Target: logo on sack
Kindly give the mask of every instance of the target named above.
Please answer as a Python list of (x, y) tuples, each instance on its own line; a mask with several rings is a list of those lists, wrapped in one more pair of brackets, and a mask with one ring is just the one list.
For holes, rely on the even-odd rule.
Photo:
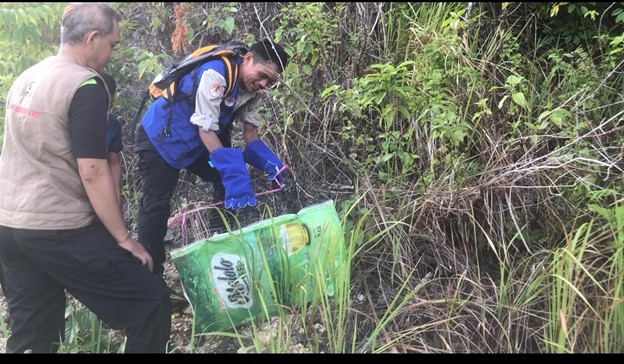
[(253, 299), (249, 283), (249, 276), (245, 260), (239, 256), (225, 253), (220, 253), (213, 256), (211, 263), (212, 271), (215, 286), (220, 299), (228, 308), (250, 308), (253, 303)]

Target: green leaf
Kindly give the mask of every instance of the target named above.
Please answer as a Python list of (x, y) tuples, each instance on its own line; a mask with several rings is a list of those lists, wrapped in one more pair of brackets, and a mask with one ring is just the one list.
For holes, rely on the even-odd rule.
[(537, 122), (540, 123), (544, 117), (545, 117), (551, 113), (551, 111), (549, 110), (547, 111), (545, 111), (541, 113), (538, 117)]
[(451, 138), (453, 142), (454, 145), (457, 146), (462, 142), (467, 134), (466, 133), (466, 132), (460, 129), (454, 129), (451, 134)]
[(187, 42), (190, 42), (193, 38), (195, 33), (192, 27), (189, 27), (187, 35)]
[(596, 212), (604, 218), (609, 221), (612, 221), (614, 216), (612, 211), (595, 204), (591, 204), (588, 206), (590, 210)]
[(311, 75), (311, 74), (313, 70), (311, 65), (307, 65), (307, 64), (303, 66), (303, 70), (304, 74), (309, 75), (307, 76)]
[(303, 54), (307, 55), (311, 53), (312, 49), (312, 45), (309, 43), (305, 43), (304, 45)]
[(414, 61), (406, 61), (399, 64), (398, 68), (408, 68), (406, 67), (410, 65), (414, 65), (417, 63)]
[(609, 45), (612, 46), (616, 46), (620, 44), (620, 43), (624, 43), (624, 33), (622, 36), (618, 36), (614, 37), (612, 41), (611, 41)]
[(333, 85), (326, 88), (326, 89), (322, 91), (321, 96), (321, 98), (325, 98), (328, 95), (335, 92), (336, 90), (340, 89), (340, 86), (336, 85)]
[(314, 65), (316, 64), (319, 58), (319, 53), (317, 51), (313, 51), (312, 57), (311, 60), (311, 64)]
[(380, 69), (380, 70), (388, 67), (389, 65), (389, 63), (385, 63), (387, 64), (374, 64), (369, 67), (372, 69)]
[(560, 108), (556, 110), (555, 110), (552, 115), (550, 119), (552, 123), (559, 127), (561, 127), (564, 121), (570, 116), (571, 116), (571, 113), (565, 109)]
[(511, 75), (507, 77), (506, 83), (512, 86), (515, 86), (521, 83), (523, 79), (524, 78), (513, 75)]
[(139, 63), (138, 68), (139, 73), (138, 78), (141, 79), (143, 75), (147, 68), (147, 65), (148, 61), (143, 61)]
[(373, 97), (366, 95), (363, 95), (359, 101), (362, 107), (366, 107), (372, 102), (373, 98)]
[(395, 86), (393, 89), (394, 91), (404, 97), (406, 96), (406, 88), (402, 87)]
[(383, 182), (388, 182), (390, 179), (391, 175), (389, 173), (385, 172), (379, 172), (379, 174), (378, 176), (380, 181)]
[(377, 105), (381, 104), (381, 103), (386, 95), (386, 94), (385, 90), (384, 92), (381, 92), (375, 95), (375, 102)]
[(581, 40), (580, 37), (579, 37), (575, 35), (573, 38), (573, 42), (575, 45), (579, 45)]
[(234, 29), (235, 22), (233, 16), (229, 16), (225, 19), (220, 21), (219, 24), (220, 27), (225, 30), (228, 35), (231, 35)]
[(408, 110), (405, 106), (401, 105), (399, 105), (398, 108), (399, 112), (404, 119), (409, 120), (411, 115), (410, 114)]
[(528, 107), (526, 103), (525, 97), (523, 93), (521, 92), (517, 92), (512, 95), (512, 98), (515, 103), (524, 108), (527, 109)]
[(305, 46), (305, 43), (301, 40), (297, 42), (296, 47), (297, 53), (302, 54)]
[(391, 153), (381, 156), (377, 159), (377, 163), (380, 164), (384, 163), (391, 159), (395, 154), (396, 153)]

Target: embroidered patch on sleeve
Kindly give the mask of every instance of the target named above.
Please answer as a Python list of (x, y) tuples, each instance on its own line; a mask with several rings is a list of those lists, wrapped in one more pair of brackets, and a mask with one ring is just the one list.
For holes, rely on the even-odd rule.
[(217, 82), (215, 82), (210, 86), (209, 91), (209, 93), (212, 97), (217, 98), (222, 96), (224, 91), (224, 86)]

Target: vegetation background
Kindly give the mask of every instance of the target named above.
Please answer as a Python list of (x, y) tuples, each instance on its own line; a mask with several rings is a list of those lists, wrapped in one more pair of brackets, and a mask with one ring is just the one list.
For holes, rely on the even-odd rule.
[[(287, 307), (265, 327), (257, 325), (212, 336), (196, 335), (188, 324), (177, 324), (172, 352), (251, 351), (276, 352), (624, 352), (624, 206), (623, 202), (624, 36), (624, 2), (465, 3), (219, 3), (110, 3), (123, 14), (122, 41), (108, 69), (120, 85), (115, 110), (124, 122), (124, 213), (130, 227), (134, 228), (139, 195), (136, 157), (132, 151), (136, 112), (148, 84), (159, 71), (192, 50), (209, 43), (251, 42), (268, 37), (285, 45), (291, 58), (282, 82), (267, 95), (262, 138), (290, 165), (283, 193), (262, 198), (258, 209), (238, 214), (242, 226), (263, 217), (263, 210), (279, 216), (328, 199), (336, 201), (349, 249), (349, 273), (342, 276), (334, 298), (315, 300), (307, 307)], [(37, 61), (58, 51), (62, 3), (0, 3), (0, 121), (2, 125), (7, 89), (18, 74)], [(115, 335), (102, 335), (96, 320), (69, 305), (67, 351), (116, 351)], [(174, 198), (175, 209), (210, 199), (205, 185), (190, 174), (183, 174)], [(5, 343), (9, 328), (0, 319), (0, 341)], [(206, 346), (214, 338), (230, 343), (225, 346)], [(179, 245), (179, 232), (169, 237)]]

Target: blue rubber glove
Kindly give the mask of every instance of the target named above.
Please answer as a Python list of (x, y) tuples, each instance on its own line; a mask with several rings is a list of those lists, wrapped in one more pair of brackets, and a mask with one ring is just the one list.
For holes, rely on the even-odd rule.
[(243, 152), (244, 160), (251, 165), (267, 173), (269, 181), (277, 179), (281, 185), (283, 183), (283, 174), (276, 174), (283, 166), (283, 164), (277, 156), (259, 139), (257, 139), (248, 144)]
[(231, 209), (235, 210), (249, 206), (256, 206), (256, 198), (249, 175), (247, 171), (241, 150), (236, 148), (229, 148), (221, 147), (210, 152), (210, 160), (221, 176), (222, 182), (225, 188), (225, 198), (224, 205), (226, 209)]

